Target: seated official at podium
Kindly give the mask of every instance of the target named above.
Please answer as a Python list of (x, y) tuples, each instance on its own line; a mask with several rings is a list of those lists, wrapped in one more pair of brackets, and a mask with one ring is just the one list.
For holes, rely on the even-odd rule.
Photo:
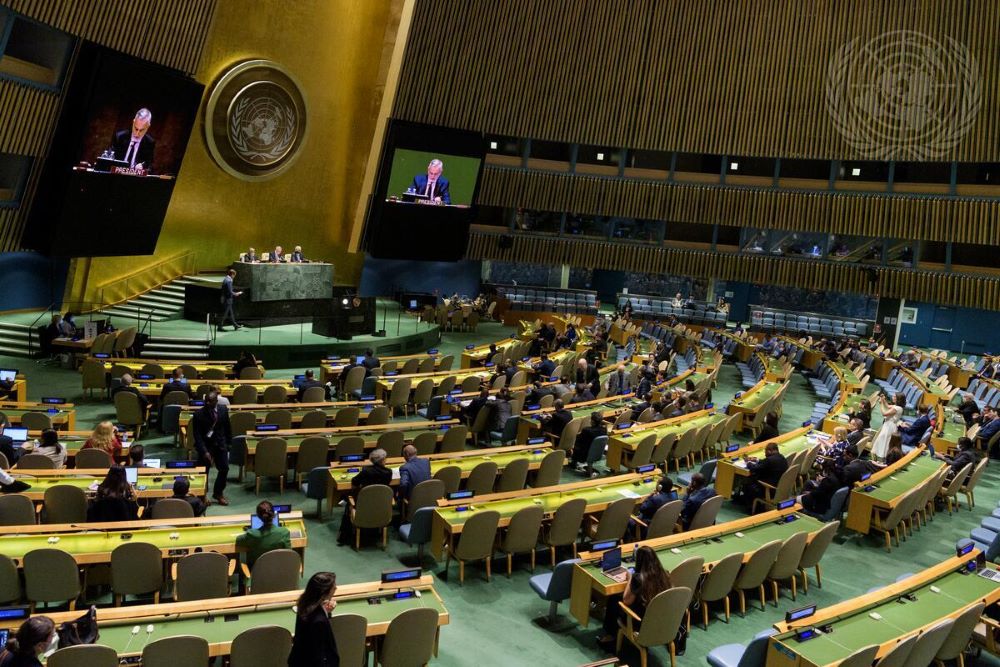
[(124, 129), (116, 132), (113, 138), (112, 147), (114, 159), (126, 162), (132, 167), (148, 171), (152, 169), (155, 145), (155, 139), (147, 133), (151, 123), (151, 113), (148, 109), (142, 108), (136, 112), (130, 129)]
[(242, 255), (242, 261), (245, 263), (256, 263), (260, 261), (260, 259), (257, 255), (254, 248), (250, 247), (247, 252)]
[(269, 256), (269, 263), (281, 263), (285, 261), (283, 254), (283, 250), (282, 246), (278, 245), (274, 249)]
[(304, 257), (301, 246), (296, 245), (293, 251), (289, 257), (288, 257), (287, 261), (291, 263), (303, 263), (307, 261)]
[(442, 203), (447, 205), (451, 204), (449, 188), (449, 181), (442, 176), (443, 168), (443, 161), (434, 158), (428, 165), (426, 174), (419, 174), (415, 176), (410, 187), (413, 193), (424, 196), (428, 202)]

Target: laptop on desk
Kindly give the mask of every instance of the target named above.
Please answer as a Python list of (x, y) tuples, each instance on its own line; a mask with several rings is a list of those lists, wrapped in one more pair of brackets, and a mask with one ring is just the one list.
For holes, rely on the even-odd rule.
[(620, 547), (616, 547), (603, 552), (601, 559), (601, 569), (603, 574), (608, 577), (619, 583), (624, 582), (628, 576), (628, 570), (621, 565), (622, 561), (622, 551)]

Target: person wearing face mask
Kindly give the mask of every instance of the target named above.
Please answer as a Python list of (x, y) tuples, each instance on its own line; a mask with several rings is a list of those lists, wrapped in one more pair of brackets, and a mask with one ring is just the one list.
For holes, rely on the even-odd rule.
[(337, 603), (333, 598), (336, 592), (336, 575), (331, 572), (318, 572), (311, 577), (297, 603), (295, 628), (292, 647), (288, 660), (288, 667), (340, 667), (339, 655), (330, 622), (330, 616)]
[(57, 638), (54, 622), (46, 616), (35, 616), (22, 623), (13, 637), (9, 638), (4, 648), (0, 653), (0, 667), (42, 667), (39, 657), (50, 650), (54, 649)]

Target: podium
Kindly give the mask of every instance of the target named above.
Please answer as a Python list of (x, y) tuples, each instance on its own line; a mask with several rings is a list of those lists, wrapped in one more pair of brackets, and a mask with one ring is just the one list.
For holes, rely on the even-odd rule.
[(247, 292), (240, 298), (254, 302), (290, 301), (307, 300), (330, 300), (333, 296), (334, 266), (328, 263), (254, 263), (234, 262), (233, 267), (237, 273), (235, 281), (237, 288)]

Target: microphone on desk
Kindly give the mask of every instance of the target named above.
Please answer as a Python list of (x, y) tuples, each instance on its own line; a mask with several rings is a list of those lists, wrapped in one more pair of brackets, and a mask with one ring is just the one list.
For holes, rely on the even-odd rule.
[(111, 529), (102, 528), (93, 526), (84, 526), (77, 524), (69, 524), (70, 528), (88, 531), (101, 532), (108, 534), (115, 532)]
[(132, 628), (131, 635), (125, 647), (122, 652), (127, 653), (132, 642), (137, 635), (140, 631), (140, 626), (137, 625)]

